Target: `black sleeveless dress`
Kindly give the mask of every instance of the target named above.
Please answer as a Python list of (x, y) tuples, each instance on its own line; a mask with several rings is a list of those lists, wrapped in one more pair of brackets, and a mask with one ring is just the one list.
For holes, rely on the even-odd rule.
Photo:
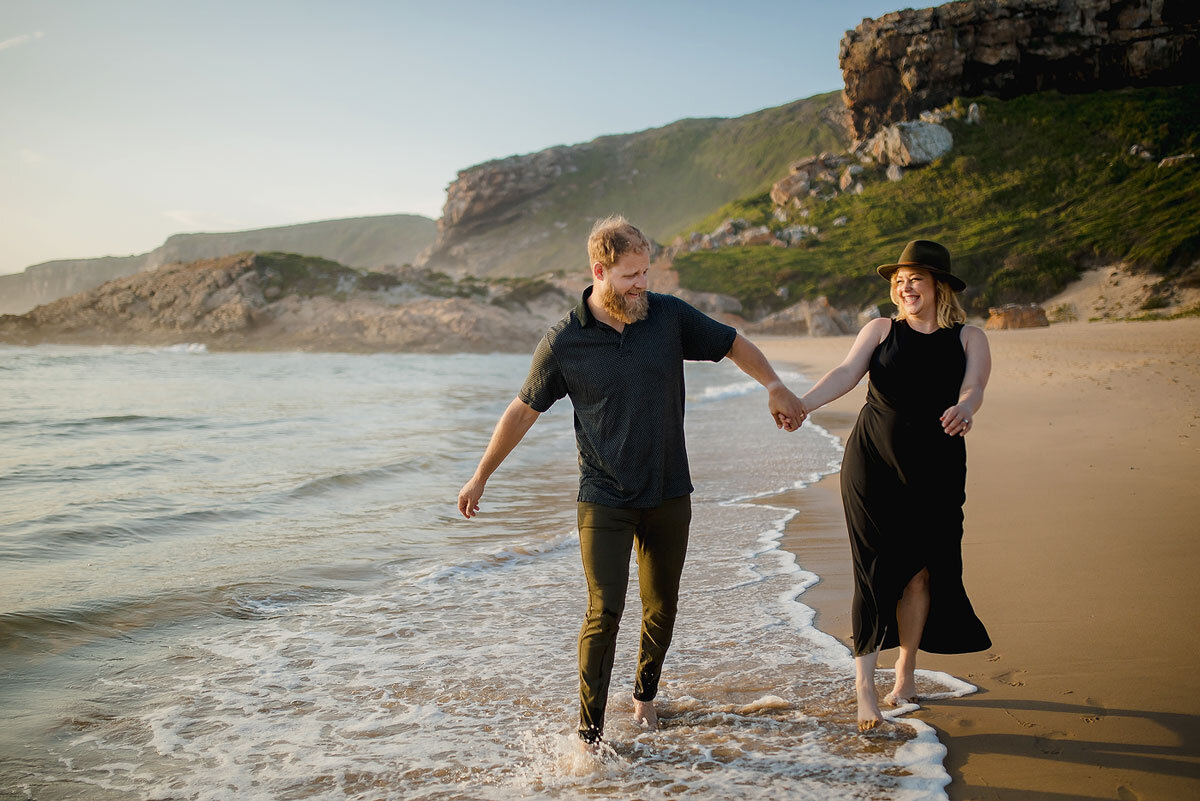
[(929, 569), (931, 603), (919, 649), (937, 653), (963, 653), (987, 649), (992, 644), (983, 623), (976, 617), (962, 583), (961, 547), (966, 468), (964, 438), (943, 433), (939, 416), (957, 402), (967, 364), (961, 341), (962, 324), (925, 334), (911, 329), (905, 321), (893, 321), (890, 333), (871, 355), (868, 399), (846, 444), (841, 473), (841, 487), (854, 564), (853, 636), (855, 656), (899, 645), (895, 607), (909, 581), (923, 568)]

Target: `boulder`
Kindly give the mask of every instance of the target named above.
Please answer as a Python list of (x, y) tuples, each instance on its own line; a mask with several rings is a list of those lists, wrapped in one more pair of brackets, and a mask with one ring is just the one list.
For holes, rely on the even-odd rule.
[(1195, 158), (1195, 154), (1191, 153), (1187, 153), (1175, 156), (1167, 157), (1161, 160), (1158, 165), (1159, 168), (1166, 167), (1172, 167), (1181, 165)]
[(843, 171), (839, 180), (839, 189), (844, 192), (848, 191), (854, 184), (857, 177), (862, 174), (863, 170), (862, 166), (855, 164), (846, 167)]
[(927, 164), (946, 154), (953, 147), (953, 138), (949, 130), (942, 125), (924, 122), (903, 122), (886, 127), (873, 137), (867, 145), (871, 154), (879, 163), (907, 167)]
[(887, 167), (886, 176), (889, 181), (895, 182), (899, 181), (903, 178), (904, 172), (903, 168), (896, 164), (892, 164)]
[(673, 294), (701, 311), (710, 314), (740, 314), (743, 308), (742, 304), (734, 297), (720, 293), (700, 292), (683, 289), (677, 289)]
[(737, 241), (741, 244), (747, 246), (768, 244), (775, 238), (768, 226), (764, 225), (748, 229), (739, 236)]
[(989, 317), (984, 327), (989, 330), (995, 330), (1015, 328), (1046, 327), (1050, 324), (1043, 308), (1037, 304), (1007, 304), (989, 309)]
[(810, 186), (808, 173), (804, 171), (792, 173), (776, 182), (772, 187), (770, 194), (771, 199), (777, 206), (782, 206), (794, 199), (803, 197), (808, 194)]
[(853, 333), (855, 329), (849, 315), (833, 307), (823, 295), (814, 301), (802, 301), (748, 326), (747, 330), (752, 333), (790, 335), (834, 336)]
[(789, 242), (797, 242), (809, 236), (816, 236), (819, 230), (814, 226), (798, 224), (783, 229), (779, 234), (780, 239)]
[(972, 102), (968, 108), (966, 122), (971, 125), (981, 125), (983, 121), (983, 113), (981, 108), (978, 103)]

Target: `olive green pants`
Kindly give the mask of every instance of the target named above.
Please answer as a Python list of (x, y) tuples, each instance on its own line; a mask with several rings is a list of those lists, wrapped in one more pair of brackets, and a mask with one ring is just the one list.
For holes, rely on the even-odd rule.
[(582, 559), (589, 595), (588, 610), (578, 638), (580, 685), (580, 738), (593, 743), (602, 733), (619, 624), (624, 609), (631, 552), (635, 545), (643, 616), (634, 698), (645, 702), (656, 697), (661, 670), (671, 639), (676, 615), (679, 584), (686, 553), (691, 512), (690, 495), (666, 500), (660, 506), (648, 509), (616, 508), (581, 501), (577, 507)]

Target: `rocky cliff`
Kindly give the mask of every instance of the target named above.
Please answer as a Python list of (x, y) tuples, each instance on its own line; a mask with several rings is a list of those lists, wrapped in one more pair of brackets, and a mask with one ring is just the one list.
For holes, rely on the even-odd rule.
[(1194, 82), (1200, 73), (1200, 4), (1192, 0), (966, 0), (926, 9), (897, 11), (874, 20), (866, 19), (842, 39), (839, 58), (845, 81), (844, 98), (854, 136), (861, 141), (884, 125), (908, 119), (958, 97), (984, 95), (1006, 98), (1051, 89), (1074, 93), (1143, 85), (1176, 85)]
[(404, 268), (382, 272), (357, 271), (324, 259), (279, 253), (245, 253), (184, 264), (178, 263), (124, 277), (32, 310), (27, 315), (0, 315), (0, 342), (27, 345), (47, 342), (120, 345), (164, 345), (200, 342), (213, 349), (458, 352), (529, 351), (547, 327), (572, 305), (573, 290), (542, 281), (458, 282), (425, 270)]
[(484, 163), (459, 172), (449, 187), (436, 241), (416, 263), (454, 274), (529, 276), (557, 270), (585, 269), (585, 239), (595, 219), (617, 212), (627, 215), (655, 239), (669, 238), (727, 202), (750, 192), (765, 191), (780, 171), (797, 158), (824, 150), (842, 150), (848, 141), (842, 104), (837, 93), (830, 93), (733, 119), (691, 119), (633, 134), (602, 137), (592, 141)]
[(320, 257), (358, 267), (369, 268), (410, 263), (434, 239), (435, 223), (428, 218), (415, 215), (388, 215), (375, 217), (334, 220), (238, 232), (177, 234), (170, 237), (158, 249), (137, 256), (55, 261), (29, 267), (24, 272), (0, 277), (0, 313), (21, 313), (39, 305), (98, 286), (113, 279), (160, 267), (166, 264), (216, 258), (245, 251), (284, 251)]

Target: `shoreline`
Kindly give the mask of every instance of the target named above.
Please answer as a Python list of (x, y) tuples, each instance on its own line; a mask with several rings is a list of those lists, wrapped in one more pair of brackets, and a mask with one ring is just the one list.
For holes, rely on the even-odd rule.
[[(1178, 677), (1200, 646), (1194, 623), (1200, 600), (1192, 575), (1200, 560), (1195, 534), (1200, 504), (1194, 488), (1200, 462), (1200, 319), (1130, 323), (1072, 323), (1046, 328), (988, 332), (994, 364), (978, 428), (970, 434), (963, 574), (969, 596), (995, 641), (986, 653), (922, 656), (918, 667), (945, 671), (980, 687), (966, 698), (926, 702), (914, 716), (933, 726), (947, 749), (948, 798), (1062, 801), (1069, 799), (1171, 799), (1200, 796), (1200, 703)], [(836, 472), (800, 492), (802, 509), (788, 524), (780, 544), (821, 580), (797, 599), (815, 610), (818, 628), (848, 643), (852, 576)], [(754, 340), (772, 361), (791, 363), (814, 380), (841, 361), (854, 338), (759, 337)], [(811, 418), (844, 442), (865, 397), (866, 382)], [(884, 652), (879, 665), (890, 668), (897, 651)]]

